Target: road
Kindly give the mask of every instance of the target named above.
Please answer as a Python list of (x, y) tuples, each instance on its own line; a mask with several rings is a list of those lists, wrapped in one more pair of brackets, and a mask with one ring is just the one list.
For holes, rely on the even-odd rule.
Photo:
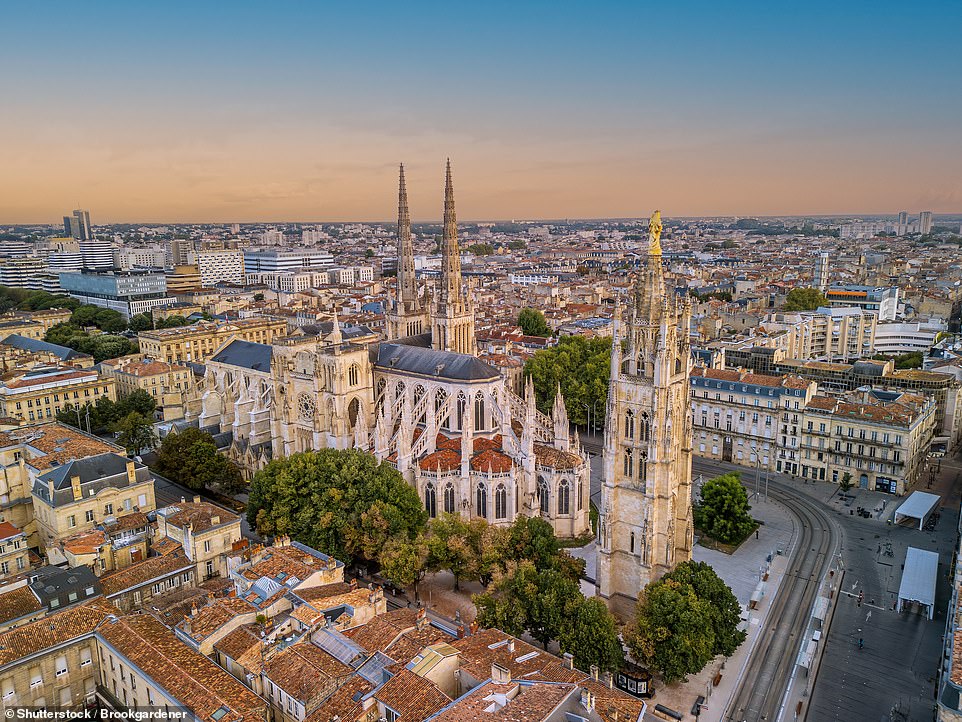
[[(777, 719), (790, 682), (820, 584), (839, 548), (840, 532), (837, 524), (821, 504), (797, 491), (796, 485), (779, 474), (771, 474), (768, 486), (769, 498), (783, 505), (795, 519), (798, 532), (791, 548), (788, 569), (777, 591), (757, 645), (742, 676), (741, 683), (729, 706), (727, 719), (749, 722)], [(738, 467), (696, 457), (693, 463), (693, 475), (702, 474), (709, 479)], [(754, 479), (746, 474), (746, 486), (754, 487)]]

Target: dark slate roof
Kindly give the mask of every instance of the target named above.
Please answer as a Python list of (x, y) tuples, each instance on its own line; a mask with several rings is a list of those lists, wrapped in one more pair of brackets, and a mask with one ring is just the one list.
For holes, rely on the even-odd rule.
[[(51, 566), (47, 566), (36, 570), (30, 575), (36, 579), (29, 586), (40, 602), (53, 612), (72, 604), (82, 602), (100, 595), (101, 591), (100, 582), (88, 566), (80, 566), (64, 569)], [(69, 598), (72, 592), (75, 598)]]
[[(67, 463), (53, 468), (38, 477), (34, 482), (33, 493), (55, 507), (74, 502), (71, 480), (75, 475), (80, 477), (84, 498), (94, 495), (104, 488), (124, 488), (129, 486), (126, 469), (129, 459), (113, 452), (108, 452)], [(151, 479), (149, 470), (144, 464), (134, 461), (137, 484)], [(53, 481), (54, 496), (51, 501), (48, 484)]]
[[(373, 333), (367, 326), (353, 324), (339, 323), (342, 338), (347, 341), (356, 338), (372, 335)], [(310, 336), (314, 336), (318, 335), (326, 337), (333, 332), (333, 321), (304, 325), (301, 329), (304, 334)]]
[(269, 371), (272, 357), (272, 347), (269, 345), (245, 341), (237, 339), (231, 342), (212, 357), (211, 361), (265, 372)]
[(15, 334), (5, 337), (1, 344), (29, 351), (36, 352), (46, 352), (54, 354), (63, 361), (67, 361), (90, 356), (67, 347), (54, 344), (44, 341), (25, 337), (18, 334)]
[(376, 366), (384, 370), (397, 371), (438, 378), (464, 381), (497, 379), (501, 373), (495, 368), (471, 355), (436, 350), (394, 343), (380, 343), (377, 353)]

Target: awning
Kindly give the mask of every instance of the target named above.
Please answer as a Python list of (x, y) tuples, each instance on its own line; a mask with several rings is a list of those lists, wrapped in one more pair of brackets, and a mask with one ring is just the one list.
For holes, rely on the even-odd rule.
[(895, 514), (895, 522), (899, 523), (905, 519), (919, 519), (919, 529), (923, 527), (929, 516), (941, 500), (940, 496), (935, 494), (919, 491), (915, 491), (900, 505)]
[(906, 553), (904, 568), (900, 585), (898, 599), (898, 611), (902, 611), (906, 603), (917, 603), (927, 608), (929, 620), (933, 618), (939, 557), (935, 552), (909, 547)]

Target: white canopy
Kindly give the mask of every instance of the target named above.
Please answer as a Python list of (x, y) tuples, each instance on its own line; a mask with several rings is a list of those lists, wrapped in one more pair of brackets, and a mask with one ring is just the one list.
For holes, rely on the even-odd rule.
[(906, 603), (914, 602), (927, 607), (928, 618), (933, 619), (939, 556), (936, 552), (908, 547), (898, 597), (898, 612), (902, 611)]
[(899, 507), (896, 511), (895, 516), (895, 522), (898, 523), (907, 518), (919, 519), (919, 527), (921, 530), (929, 516), (942, 498), (938, 495), (920, 491), (914, 491), (909, 496)]

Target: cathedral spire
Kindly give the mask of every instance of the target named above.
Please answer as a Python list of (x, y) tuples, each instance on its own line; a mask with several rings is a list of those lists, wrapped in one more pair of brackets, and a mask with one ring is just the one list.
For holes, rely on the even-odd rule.
[(407, 310), (417, 310), (418, 302), (415, 278), (414, 257), (410, 217), (403, 164), (401, 164), (399, 174), (398, 227), (398, 268), (397, 283), (398, 305)]
[(662, 251), (660, 241), (662, 226), (660, 211), (656, 210), (652, 213), (649, 223), (647, 267), (644, 272), (638, 275), (635, 295), (636, 299), (636, 305), (635, 309), (637, 320), (643, 324), (658, 325), (663, 311), (663, 302), (666, 296), (665, 291), (662, 262)]
[(450, 159), (447, 159), (444, 198), (443, 236), (442, 245), (442, 282), (439, 299), (442, 305), (456, 303), (460, 300), (462, 283), (460, 253), (457, 235), (457, 226), (453, 185)]
[(342, 343), (343, 339), (337, 314), (337, 309), (335, 305), (333, 313), (333, 318), (332, 331), (328, 338), (329, 341), (333, 344), (338, 344)]

